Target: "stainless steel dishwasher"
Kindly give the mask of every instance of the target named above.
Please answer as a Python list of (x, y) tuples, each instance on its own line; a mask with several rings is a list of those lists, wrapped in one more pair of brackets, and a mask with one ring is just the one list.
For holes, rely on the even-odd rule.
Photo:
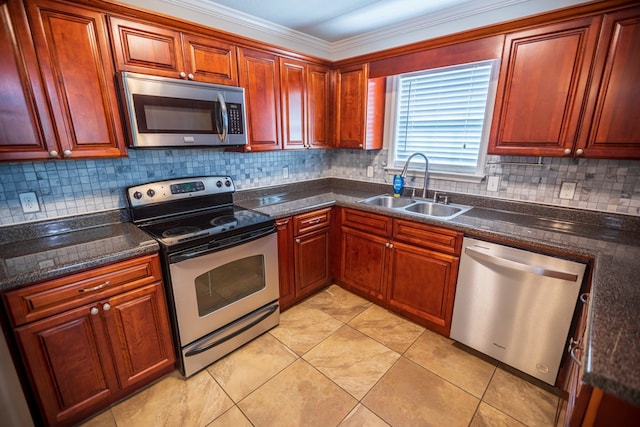
[(572, 318), (586, 268), (585, 264), (464, 237), (452, 321), (451, 338), (545, 382), (554, 386), (560, 365)]

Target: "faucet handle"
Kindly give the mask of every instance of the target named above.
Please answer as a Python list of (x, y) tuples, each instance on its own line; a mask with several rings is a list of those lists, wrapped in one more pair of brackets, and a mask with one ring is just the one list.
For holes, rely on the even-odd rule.
[(441, 202), (446, 205), (449, 203), (448, 199), (449, 195), (445, 193), (439, 192), (434, 192), (434, 196), (433, 200), (435, 203), (439, 203)]

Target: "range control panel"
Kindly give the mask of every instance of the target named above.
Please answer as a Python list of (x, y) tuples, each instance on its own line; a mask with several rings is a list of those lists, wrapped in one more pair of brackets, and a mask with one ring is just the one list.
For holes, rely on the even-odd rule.
[(127, 191), (129, 202), (132, 207), (138, 207), (146, 205), (183, 199), (199, 196), (211, 195), (235, 192), (235, 187), (231, 177), (225, 176), (207, 176), (160, 181), (129, 187)]

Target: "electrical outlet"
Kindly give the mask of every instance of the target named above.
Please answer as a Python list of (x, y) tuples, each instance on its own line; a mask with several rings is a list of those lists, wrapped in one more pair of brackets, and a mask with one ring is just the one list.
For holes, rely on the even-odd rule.
[(367, 171), (366, 176), (370, 178), (374, 176), (374, 170), (373, 166), (367, 166)]
[(288, 166), (284, 166), (282, 170), (284, 180), (285, 179), (289, 178), (289, 171)]
[(24, 213), (29, 213), (36, 212), (40, 211), (38, 200), (35, 192), (29, 192), (25, 193), (20, 193), (19, 196), (23, 212)]
[(573, 199), (575, 193), (576, 187), (576, 183), (574, 182), (562, 182), (560, 191), (559, 196), (560, 199)]
[(489, 176), (487, 179), (487, 191), (496, 192), (497, 192), (499, 187), (500, 177), (498, 176)]

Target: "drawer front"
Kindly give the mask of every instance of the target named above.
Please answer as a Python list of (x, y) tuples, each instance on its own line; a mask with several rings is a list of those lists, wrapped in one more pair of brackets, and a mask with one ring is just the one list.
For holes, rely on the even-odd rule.
[(394, 239), (414, 244), (426, 248), (449, 254), (460, 255), (462, 243), (462, 233), (452, 230), (404, 220), (394, 219), (393, 235)]
[(297, 236), (301, 234), (327, 227), (331, 224), (331, 212), (332, 208), (328, 208), (294, 216), (294, 235)]
[(380, 215), (352, 209), (342, 209), (342, 225), (355, 229), (360, 230), (382, 236), (390, 236), (392, 229), (392, 218)]
[(13, 324), (17, 326), (59, 313), (86, 304), (102, 299), (151, 283), (162, 280), (162, 274), (158, 254), (134, 259), (95, 269), (7, 292), (4, 296)]

